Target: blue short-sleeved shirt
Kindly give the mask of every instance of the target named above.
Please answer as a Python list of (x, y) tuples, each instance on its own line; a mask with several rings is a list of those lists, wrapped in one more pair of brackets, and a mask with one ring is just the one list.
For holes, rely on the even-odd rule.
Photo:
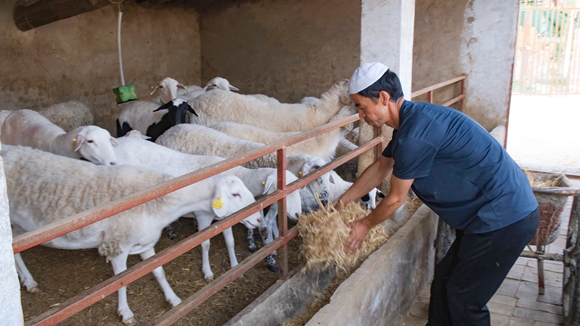
[(456, 110), (433, 104), (404, 101), (400, 110), (399, 129), (394, 131), (392, 139), (382, 155), (394, 158), (393, 175), (401, 179), (414, 179), (412, 188), (419, 198), (451, 226), (467, 233), (481, 233), (494, 231), (515, 223), (534, 211), (538, 205), (526, 175), (501, 146), (486, 130), (470, 117)]

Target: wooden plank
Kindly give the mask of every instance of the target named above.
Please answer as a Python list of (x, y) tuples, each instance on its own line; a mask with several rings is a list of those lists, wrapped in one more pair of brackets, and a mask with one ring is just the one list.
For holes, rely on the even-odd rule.
[(17, 28), (22, 31), (27, 31), (60, 20), (72, 17), (84, 13), (99, 9), (112, 4), (107, 0), (17, 0), (13, 12), (13, 17)]

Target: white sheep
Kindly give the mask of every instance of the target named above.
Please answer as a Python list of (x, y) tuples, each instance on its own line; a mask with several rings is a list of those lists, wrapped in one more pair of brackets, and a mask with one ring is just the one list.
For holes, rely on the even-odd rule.
[(178, 90), (178, 97), (186, 100), (190, 100), (195, 98), (205, 93), (215, 89), (226, 91), (239, 91), (239, 89), (229, 83), (227, 79), (220, 77), (215, 77), (208, 82), (204, 88), (194, 85), (187, 86), (182, 90)]
[(505, 142), (506, 136), (506, 129), (505, 125), (499, 125), (490, 131), (490, 133), (500, 144), (503, 148)]
[[(173, 127), (168, 130), (156, 140), (156, 143), (184, 153), (196, 155), (210, 155), (230, 158), (240, 156), (248, 152), (264, 146), (265, 144), (235, 138), (213, 129), (201, 125), (189, 124), (181, 124)], [(273, 152), (244, 164), (244, 166), (250, 168), (271, 167), (273, 168), (277, 166), (277, 154)], [(305, 201), (312, 201), (314, 193), (318, 193), (322, 201), (328, 200), (328, 188), (317, 187), (318, 189), (311, 194), (309, 199), (306, 193), (301, 192), (301, 197), (303, 201), (303, 211), (308, 205), (304, 205)], [(287, 153), (287, 159), (290, 161), (295, 154), (290, 147)], [(313, 157), (309, 155), (303, 154), (296, 157), (297, 161), (305, 157)], [(323, 162), (323, 159), (317, 158)]]
[[(351, 187), (353, 183), (346, 181), (339, 176), (335, 171), (330, 171), (330, 189), (329, 202), (335, 203), (341, 195), (342, 195)], [(373, 188), (368, 194), (364, 196), (360, 199), (367, 209), (375, 209), (377, 205), (378, 198), (385, 198), (384, 194), (379, 190), (377, 188)]]
[(173, 99), (177, 98), (179, 89), (186, 90), (186, 87), (174, 79), (170, 77), (166, 77), (160, 82), (158, 84), (149, 95), (153, 95), (158, 88), (160, 91), (160, 95), (153, 99), (152, 101), (160, 105), (167, 103)]
[[(312, 138), (310, 138), (288, 147), (288, 151), (289, 155), (296, 154), (307, 154), (321, 158), (327, 162), (331, 161), (335, 155), (336, 147), (343, 138), (352, 128), (352, 124), (346, 128), (338, 128)], [(277, 132), (264, 129), (259, 127), (231, 122), (222, 122), (210, 127), (213, 129), (218, 130), (230, 136), (263, 144), (271, 144), (277, 141), (296, 136), (302, 132)], [(345, 106), (329, 121), (332, 122), (344, 119), (358, 112), (354, 106)]]
[[(25, 147), (4, 146), (1, 153), (4, 163), (10, 209), (10, 217), (14, 235), (25, 233), (140, 191), (171, 180), (173, 176), (142, 168), (127, 166), (99, 166), (78, 160), (74, 160)], [(139, 254), (143, 260), (155, 255), (154, 247), (164, 227), (184, 214), (192, 211), (203, 212), (223, 218), (254, 202), (253, 196), (236, 176), (215, 176), (171, 193), (44, 243), (45, 246), (66, 250), (95, 248), (111, 262), (115, 275), (127, 270), (127, 258), (129, 254)], [(20, 280), (29, 292), (38, 292), (37, 284), (23, 262), (20, 254), (16, 254), (15, 259)], [(152, 272), (163, 290), (166, 300), (174, 306), (182, 302), (170, 287), (160, 266)], [(126, 324), (135, 323), (134, 315), (127, 303), (126, 286), (118, 290), (118, 312)], [(242, 222), (249, 227), (260, 225), (261, 214), (257, 212)]]
[[(160, 145), (143, 140), (139, 132), (135, 132), (128, 137), (117, 138), (118, 144), (115, 148), (119, 164), (124, 164), (143, 167), (157, 171), (170, 174), (176, 177), (195, 171), (207, 166), (224, 160), (224, 158), (213, 156), (202, 156), (185, 154)], [(241, 179), (255, 198), (265, 194), (270, 194), (277, 189), (277, 170), (272, 168), (252, 169), (237, 167), (221, 173), (225, 175), (233, 175)], [(288, 217), (295, 220), (302, 211), (299, 190), (287, 195), (287, 213)], [(272, 222), (277, 216), (277, 204), (274, 204), (264, 218), (263, 228), (267, 229), (268, 237), (263, 241), (267, 244), (272, 241), (272, 230), (267, 228), (272, 226)], [(200, 229), (210, 224), (213, 218), (208, 221), (200, 221), (200, 216), (194, 211)], [(291, 172), (287, 171), (286, 176), (287, 185), (298, 179)], [(208, 261), (204, 260), (203, 271), (210, 271), (205, 278), (213, 277)], [(206, 245), (202, 246), (203, 250), (209, 249), (209, 239)], [(226, 242), (231, 241), (233, 244), (233, 238), (228, 239), (225, 232)], [(253, 235), (251, 227), (248, 232)], [(231, 229), (229, 229), (228, 234), (231, 234)], [(233, 246), (231, 249), (233, 254)], [(271, 263), (271, 259), (267, 262)]]
[(70, 101), (68, 102), (60, 103), (49, 106), (38, 111), (42, 115), (54, 124), (62, 128), (66, 133), (78, 127), (92, 125), (94, 124), (94, 117), (89, 107), (82, 103), (77, 101)]
[(227, 121), (256, 126), (270, 130), (280, 132), (305, 131), (327, 123), (332, 117), (336, 115), (343, 106), (352, 104), (347, 89), (349, 80), (345, 80), (334, 85), (326, 92), (322, 94), (320, 100), (312, 104), (288, 104), (284, 103), (273, 104), (251, 96), (216, 90), (203, 94), (196, 98), (188, 101), (194, 110), (198, 113), (200, 117), (192, 118), (191, 123), (201, 124), (207, 126), (211, 126), (221, 122)]
[(27, 146), (76, 159), (83, 158), (96, 164), (105, 165), (112, 165), (116, 164), (116, 158), (113, 147), (117, 143), (107, 130), (96, 126), (84, 126), (73, 129), (67, 133), (61, 128), (55, 125), (37, 112), (30, 110), (17, 110), (8, 115), (2, 125), (1, 139), (2, 144)]

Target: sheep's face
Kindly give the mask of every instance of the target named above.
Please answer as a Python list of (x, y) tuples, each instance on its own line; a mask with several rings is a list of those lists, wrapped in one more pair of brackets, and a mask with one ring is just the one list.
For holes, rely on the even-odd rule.
[(216, 77), (211, 80), (208, 83), (205, 87), (205, 90), (208, 91), (215, 89), (218, 89), (226, 91), (239, 91), (239, 89), (230, 84), (228, 80), (224, 78), (220, 77)]
[(361, 198), (361, 200), (366, 209), (369, 210), (375, 209), (378, 203), (381, 199), (385, 197), (385, 196), (381, 191), (376, 188), (373, 188), (369, 193)]
[[(300, 213), (302, 213), (302, 205), (300, 192), (301, 191), (297, 190), (286, 196), (287, 208), (287, 215), (290, 219), (295, 220), (298, 218)], [(272, 172), (266, 179), (264, 183), (264, 190), (263, 194), (267, 195), (273, 193), (277, 188), (276, 184), (277, 182), (277, 172)], [(286, 184), (292, 183), (298, 179), (292, 172), (286, 170)]]
[(98, 165), (113, 165), (117, 164), (117, 158), (113, 146), (117, 146), (117, 141), (112, 137), (108, 131), (96, 126), (85, 126), (80, 129), (76, 136), (76, 141), (73, 141), (74, 150), (79, 152), (82, 157)]
[[(212, 208), (218, 219), (222, 219), (255, 202), (255, 200), (252, 194), (238, 177), (232, 176), (215, 176), (216, 184), (215, 190), (212, 202)], [(252, 229), (260, 227), (262, 225), (263, 217), (261, 211), (253, 214), (241, 221), (247, 228)]]
[[(287, 195), (286, 199), (287, 205), (287, 215), (290, 219), (295, 220), (299, 217), (300, 213), (302, 213), (302, 204), (301, 199), (300, 192), (301, 191), (297, 190)], [(286, 183), (288, 184), (297, 180), (298, 178), (293, 174), (289, 170), (286, 173)]]
[(179, 88), (185, 89), (185, 87), (174, 79), (169, 77), (166, 77), (157, 85), (150, 95), (152, 95), (158, 89), (160, 89), (160, 93), (159, 98), (162, 103), (167, 103), (173, 99), (177, 97), (177, 92)]
[[(328, 173), (327, 173), (311, 182), (306, 186), (309, 191), (313, 194), (317, 194), (323, 204), (326, 205), (328, 201), (329, 197), (330, 181), (330, 177)], [(316, 159), (306, 161), (303, 165), (301, 171), (300, 177), (304, 176), (319, 168), (325, 164), (324, 160), (318, 158), (314, 158)]]

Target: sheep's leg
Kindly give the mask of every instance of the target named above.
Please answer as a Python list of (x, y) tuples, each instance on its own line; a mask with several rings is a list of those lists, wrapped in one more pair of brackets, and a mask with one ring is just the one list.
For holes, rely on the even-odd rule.
[(231, 227), (223, 231), (223, 233), (228, 251), (229, 256), (231, 265), (231, 269), (232, 268), (238, 265), (238, 263), (235, 252), (234, 244), (234, 240), (233, 233)]
[(254, 234), (253, 229), (248, 229), (247, 234), (247, 247), (248, 251), (252, 252), (256, 252), (258, 250), (257, 247), (254, 237)]
[[(269, 212), (266, 215), (264, 219), (265, 228), (261, 228), (260, 232), (264, 245), (270, 244), (273, 240), (272, 234), (273, 232), (273, 228), (277, 228), (277, 222), (276, 224), (277, 214), (277, 205), (275, 210), (273, 205), (272, 205)], [(276, 261), (274, 257), (276, 255), (276, 250), (265, 258), (268, 269), (276, 273), (279, 269), (276, 264)]]
[[(152, 271), (153, 274), (157, 280), (164, 293), (166, 301), (170, 303), (174, 307), (180, 303), (181, 303), (181, 299), (176, 295), (168, 283), (162, 266), (160, 266)], [(156, 254), (154, 248), (152, 248), (140, 254), (141, 260), (146, 260)]]
[(177, 240), (178, 236), (178, 235), (174, 228), (173, 223), (172, 223), (167, 226), (166, 227), (166, 231), (167, 229), (169, 239), (173, 241)]
[[(118, 290), (118, 313), (122, 318), (122, 322), (127, 325), (133, 325), (137, 323), (133, 313), (129, 307), (127, 300), (126, 287), (123, 287)], [(127, 269), (127, 263), (128, 251), (123, 251), (117, 256), (111, 259), (111, 262), (115, 275), (119, 274)]]
[(26, 287), (27, 291), (32, 294), (39, 293), (41, 292), (37, 284), (30, 273), (21, 257), (20, 253), (14, 254), (15, 263), (18, 275), (20, 279), (22, 285)]
[[(214, 276), (210, 266), (209, 260), (209, 256), (210, 240), (208, 239), (202, 243), (202, 270), (204, 274), (205, 281), (212, 281)], [(198, 229), (201, 230), (211, 225), (211, 220), (208, 218), (197, 217), (198, 225)]]

